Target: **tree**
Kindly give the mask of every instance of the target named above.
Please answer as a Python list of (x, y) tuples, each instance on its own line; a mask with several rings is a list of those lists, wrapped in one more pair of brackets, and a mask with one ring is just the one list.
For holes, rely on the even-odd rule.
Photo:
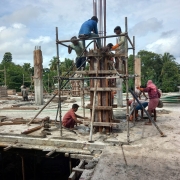
[(142, 65), (141, 69), (142, 85), (145, 85), (149, 79), (153, 80), (153, 81), (157, 86), (157, 87), (162, 89), (165, 92), (174, 91), (178, 90), (177, 89), (178, 82), (180, 82), (180, 65), (175, 62), (174, 60), (175, 60), (174, 56), (167, 52), (162, 55), (142, 50), (138, 52), (138, 54), (141, 59)]
[(57, 57), (52, 57), (54, 58), (50, 60), (50, 64), (49, 64), (51, 72), (52, 71), (57, 71), (57, 64), (58, 60)]
[(11, 63), (12, 61), (12, 54), (10, 52), (6, 52), (4, 55), (2, 62), (3, 64), (6, 63)]
[(141, 66), (142, 85), (145, 85), (149, 79), (153, 80), (156, 85), (159, 86), (161, 83), (160, 77), (161, 71), (163, 64), (161, 57), (161, 55), (151, 52), (142, 50), (138, 52), (138, 55), (141, 59), (142, 68)]

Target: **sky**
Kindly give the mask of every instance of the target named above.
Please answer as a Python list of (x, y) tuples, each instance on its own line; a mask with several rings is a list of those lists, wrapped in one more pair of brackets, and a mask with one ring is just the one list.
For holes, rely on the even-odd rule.
[[(0, 63), (6, 52), (11, 52), (14, 63), (22, 65), (25, 63), (30, 63), (33, 67), (33, 52), (36, 46), (41, 46), (43, 57), (43, 67), (49, 67), (50, 60), (56, 55), (56, 33), (55, 28), (58, 27), (58, 32), (59, 40), (68, 40), (73, 36), (77, 36), (82, 23), (93, 16), (93, 0), (15, 0), (0, 0)], [(136, 54), (141, 50), (145, 50), (161, 54), (168, 52), (176, 58), (176, 62), (180, 64), (180, 0), (106, 0), (107, 10), (107, 19), (106, 25), (107, 35), (114, 35), (114, 29), (117, 25), (121, 26), (122, 31), (125, 31), (125, 16), (128, 20), (128, 34), (131, 39), (135, 36), (135, 50)], [(59, 46), (59, 50), (60, 60), (62, 61), (66, 58), (75, 59), (76, 55), (74, 51), (69, 55), (66, 47)], [(106, 40), (109, 42), (115, 44), (116, 38)], [(132, 50), (130, 50), (128, 55), (132, 54)]]

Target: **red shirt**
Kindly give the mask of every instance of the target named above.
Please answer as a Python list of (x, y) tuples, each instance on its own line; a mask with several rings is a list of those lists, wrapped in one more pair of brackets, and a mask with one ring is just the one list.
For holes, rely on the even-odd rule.
[(76, 118), (76, 115), (74, 111), (72, 110), (74, 109), (71, 109), (64, 115), (62, 123), (63, 125), (67, 125), (66, 124), (68, 121)]

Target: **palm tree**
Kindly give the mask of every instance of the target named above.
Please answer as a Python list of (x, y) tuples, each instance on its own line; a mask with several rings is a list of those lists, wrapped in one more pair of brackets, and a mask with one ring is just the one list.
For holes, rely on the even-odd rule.
[(167, 52), (166, 51), (162, 57), (163, 63), (169, 62), (173, 62), (175, 60), (174, 56)]
[(54, 58), (50, 60), (50, 62), (49, 67), (50, 65), (50, 70), (55, 71), (57, 71), (57, 60), (58, 62), (57, 57), (52, 57)]
[(162, 57), (162, 59), (163, 67), (162, 67), (160, 76), (162, 76), (165, 72), (164, 71), (164, 67), (165, 67), (167, 63), (174, 63), (175, 58), (174, 57), (174, 56), (167, 52), (166, 51)]

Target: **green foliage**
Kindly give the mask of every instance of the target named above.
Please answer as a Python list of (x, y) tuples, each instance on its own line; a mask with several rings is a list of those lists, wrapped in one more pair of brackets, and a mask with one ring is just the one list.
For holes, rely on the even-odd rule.
[(49, 63), (50, 69), (52, 71), (57, 71), (57, 65), (58, 61), (57, 57), (53, 57), (50, 61), (50, 65)]
[[(141, 59), (142, 64), (141, 69), (142, 85), (146, 85), (147, 81), (150, 79), (156, 84), (158, 88), (162, 89), (163, 92), (173, 92), (178, 90), (177, 87), (180, 83), (180, 64), (176, 63), (174, 56), (168, 53), (165, 53), (162, 55), (147, 51), (142, 50), (138, 52), (138, 55)], [(34, 73), (34, 68), (28, 63), (24, 63), (22, 66), (14, 64), (12, 61), (12, 53), (5, 53), (3, 60), (0, 65), (0, 70), (6, 69), (6, 83), (9, 89), (15, 89), (20, 92), (20, 87), (23, 83), (28, 87), (34, 83), (30, 80)], [(50, 68), (43, 68), (43, 83), (45, 91), (51, 92), (55, 89), (54, 84), (58, 83), (54, 76), (58, 76), (57, 69), (57, 58), (53, 57), (50, 61)], [(63, 76), (70, 71), (70, 74), (67, 76), (71, 76), (76, 68), (72, 68), (74, 63), (71, 59), (66, 58), (62, 63), (61, 61), (59, 67), (60, 71), (60, 75)], [(134, 60), (131, 54), (128, 59), (128, 68), (129, 74), (134, 74)], [(0, 85), (5, 85), (5, 80), (4, 71), (0, 71), (0, 81)], [(131, 77), (129, 80), (129, 86), (130, 88), (134, 86), (134, 82)], [(85, 70), (88, 70), (88, 63)], [(63, 84), (67, 81), (63, 81), (62, 85)]]
[(13, 62), (12, 61), (12, 54), (10, 52), (6, 52), (4, 55), (2, 62), (2, 64), (9, 63)]
[(156, 84), (158, 88), (162, 89), (163, 92), (170, 92), (177, 91), (177, 85), (180, 84), (180, 65), (175, 62), (174, 60), (175, 60), (174, 56), (168, 53), (164, 53), (164, 55), (157, 54), (155, 53), (142, 50), (138, 52), (138, 55), (141, 59), (141, 69), (142, 85), (146, 85), (147, 81), (150, 79)]

